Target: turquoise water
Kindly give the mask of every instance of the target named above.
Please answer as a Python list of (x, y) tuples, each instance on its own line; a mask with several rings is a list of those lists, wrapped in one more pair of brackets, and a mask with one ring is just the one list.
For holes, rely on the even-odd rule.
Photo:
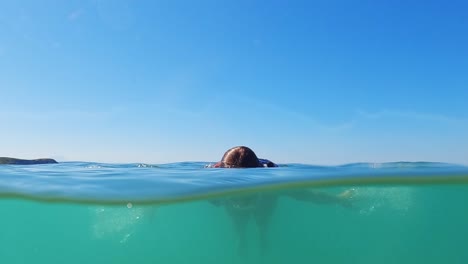
[[(0, 166), (0, 225), (3, 229), (0, 234), (0, 263), (7, 263), (426, 263), (468, 263), (468, 253), (465, 249), (468, 244), (468, 168), (443, 163), (407, 163), (359, 164), (331, 167), (291, 164), (279, 168), (239, 169), (205, 169), (202, 163), (180, 163), (160, 165), (134, 164), (103, 164), (70, 162), (51, 165), (19, 166)], [(234, 228), (232, 218), (223, 205), (217, 206), (209, 201), (225, 201), (229, 198), (257, 197), (258, 192), (264, 197), (280, 197), (267, 225), (266, 245), (262, 242), (259, 225), (252, 219), (247, 223), (243, 247), (239, 247), (241, 234)], [(349, 204), (308, 202), (295, 200), (285, 194), (304, 190), (319, 191), (333, 196), (350, 189)], [(259, 202), (253, 211), (262, 209)]]

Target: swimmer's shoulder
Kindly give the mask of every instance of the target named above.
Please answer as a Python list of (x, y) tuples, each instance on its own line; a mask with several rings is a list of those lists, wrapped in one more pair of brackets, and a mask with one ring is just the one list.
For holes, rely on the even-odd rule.
[(259, 159), (259, 163), (264, 167), (277, 167), (279, 166), (275, 163), (267, 159)]

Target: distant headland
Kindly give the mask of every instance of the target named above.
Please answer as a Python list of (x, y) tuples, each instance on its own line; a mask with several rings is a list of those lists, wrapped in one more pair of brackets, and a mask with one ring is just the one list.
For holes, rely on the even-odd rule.
[(4, 165), (8, 164), (9, 165), (27, 165), (46, 164), (50, 164), (59, 163), (53, 159), (46, 158), (44, 159), (37, 159), (29, 160), (21, 159), (6, 157), (0, 157), (0, 165), (4, 164)]

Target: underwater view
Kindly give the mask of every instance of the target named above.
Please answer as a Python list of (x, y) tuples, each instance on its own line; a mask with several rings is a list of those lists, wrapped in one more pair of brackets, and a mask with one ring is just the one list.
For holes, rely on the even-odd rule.
[[(107, 164), (75, 162), (48, 165), (18, 166), (0, 165), (0, 195), (1, 217), (0, 256), (3, 263), (252, 263), (467, 263), (468, 224), (468, 167), (439, 163), (363, 163), (338, 166), (316, 166), (297, 164), (287, 164), (274, 169), (205, 169), (203, 163), (175, 163), (159, 165), (139, 164)], [(312, 199), (301, 199), (300, 193), (313, 192)]]

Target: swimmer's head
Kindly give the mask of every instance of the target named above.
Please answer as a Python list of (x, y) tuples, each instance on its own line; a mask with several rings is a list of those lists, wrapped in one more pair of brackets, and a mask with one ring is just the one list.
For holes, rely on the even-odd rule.
[(250, 168), (261, 167), (259, 160), (254, 151), (247, 147), (243, 146), (238, 146), (230, 149), (226, 151), (219, 163), (220, 167), (229, 168)]

